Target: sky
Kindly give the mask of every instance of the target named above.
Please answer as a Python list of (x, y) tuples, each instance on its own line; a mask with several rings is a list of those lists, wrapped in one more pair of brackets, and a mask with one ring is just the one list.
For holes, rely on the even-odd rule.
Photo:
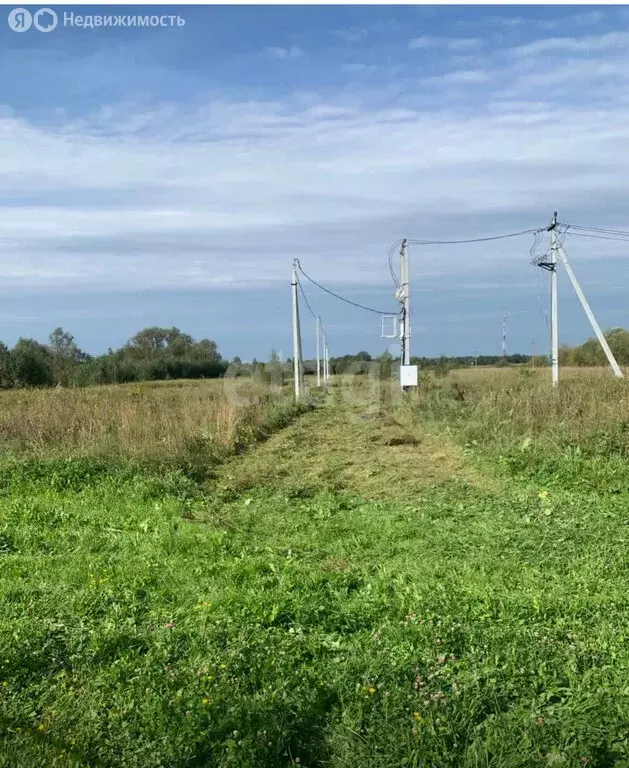
[[(291, 356), (291, 262), (296, 256), (307, 274), (341, 295), (392, 315), (399, 311), (388, 263), (389, 248), (400, 238), (452, 240), (488, 236), (547, 226), (556, 209), (561, 222), (629, 230), (629, 9), (609, 6), (55, 6), (59, 21), (55, 30), (14, 32), (6, 21), (11, 6), (0, 13), (0, 203), (0, 339), (11, 346), (22, 335), (43, 341), (59, 325), (70, 331), (84, 350), (96, 354), (121, 345), (139, 329), (151, 325), (176, 326), (195, 337), (215, 339), (224, 358), (267, 359), (272, 348)], [(409, 247), (413, 355), (500, 354), (502, 315), (507, 314), (508, 352), (547, 352), (548, 274), (530, 265), (533, 236), (466, 245)], [(568, 236), (564, 247), (602, 327), (629, 326), (627, 244)], [(376, 354), (398, 346), (381, 337), (381, 318), (330, 297), (301, 277), (312, 312), (322, 317), (332, 356), (364, 350)], [(62, 22), (67, 15), (176, 15), (186, 20), (184, 26), (82, 28)], [(559, 342), (579, 343), (592, 333), (565, 274), (560, 272)], [(304, 355), (314, 354), (315, 326), (307, 305), (301, 307)]]

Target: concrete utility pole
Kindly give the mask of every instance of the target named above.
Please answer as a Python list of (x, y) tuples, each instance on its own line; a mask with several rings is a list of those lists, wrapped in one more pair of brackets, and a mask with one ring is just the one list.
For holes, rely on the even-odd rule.
[(533, 259), (533, 264), (551, 273), (551, 357), (552, 379), (552, 386), (556, 387), (558, 383), (558, 376), (559, 372), (558, 361), (558, 332), (557, 301), (557, 240), (556, 236), (557, 214), (555, 211), (551, 225), (547, 229), (550, 239), (550, 253)]
[(320, 317), (317, 316), (316, 321), (316, 357), (317, 379), (317, 387), (321, 387), (321, 356), (320, 352), (321, 328), (321, 324)]
[(299, 399), (301, 393), (303, 381), (302, 376), (303, 369), (300, 325), (298, 295), (297, 263), (294, 259), (292, 269), (292, 279), (291, 283), (292, 289), (292, 303), (293, 311), (292, 315), (293, 325), (293, 358), (295, 398)]
[(551, 356), (552, 378), (552, 386), (557, 387), (559, 378), (558, 343), (558, 312), (557, 289), (557, 238), (556, 234), (557, 214), (555, 211), (552, 223), (549, 229), (550, 235), (550, 261), (551, 283)]
[(599, 342), (615, 375), (619, 378), (623, 378), (623, 374), (601, 330), (569, 263), (566, 252), (557, 236), (557, 213), (555, 211), (551, 225), (547, 228), (550, 234), (550, 251), (549, 260), (544, 256), (536, 258), (533, 263), (551, 272), (551, 349), (552, 383), (553, 387), (557, 387), (559, 376), (558, 349), (558, 329), (557, 272), (558, 256), (565, 268), (572, 285)]
[(398, 292), (398, 298), (402, 304), (401, 317), (401, 328), (400, 332), (401, 340), (401, 365), (410, 365), (410, 296), (408, 276), (408, 259), (407, 242), (404, 238), (402, 245), (400, 254), (401, 258), (400, 279), (400, 286)]

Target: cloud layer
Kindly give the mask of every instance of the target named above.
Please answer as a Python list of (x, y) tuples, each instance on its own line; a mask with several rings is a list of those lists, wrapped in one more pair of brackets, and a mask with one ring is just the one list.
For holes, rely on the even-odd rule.
[[(386, 254), (391, 243), (402, 236), (454, 239), (544, 225), (557, 207), (563, 220), (627, 227), (629, 156), (629, 32), (591, 33), (584, 15), (579, 35), (545, 36), (504, 45), (476, 36), (409, 36), (403, 58), (393, 63), (368, 43), (375, 33), (361, 27), (330, 31), (330, 45), (346, 44), (345, 59), (335, 62), (337, 77), (310, 88), (290, 85), (292, 68), (302, 66), (304, 49), (294, 44), (265, 46), (266, 57), (286, 67), (287, 86), (281, 96), (213, 88), (189, 101), (142, 99), (131, 91), (126, 100), (83, 112), (62, 92), (54, 119), (40, 119), (8, 102), (0, 114), (0, 275), (3, 285), (61, 286), (76, 285), (116, 289), (208, 287), (223, 289), (286, 280), (292, 258), (298, 256), (314, 275), (330, 283), (377, 284), (387, 280)], [(506, 253), (527, 262), (529, 241), (517, 245), (424, 250), (423, 274), (464, 276), (489, 269)], [(574, 243), (575, 258), (587, 255), (591, 243)], [(610, 257), (624, 253), (617, 243), (604, 247)]]

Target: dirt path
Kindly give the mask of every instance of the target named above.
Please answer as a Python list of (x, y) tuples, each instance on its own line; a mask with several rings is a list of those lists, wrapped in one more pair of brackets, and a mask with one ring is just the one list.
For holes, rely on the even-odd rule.
[(244, 455), (228, 461), (218, 472), (217, 483), (221, 489), (238, 491), (261, 485), (302, 485), (355, 491), (366, 498), (403, 500), (412, 498), (420, 489), (454, 478), (460, 479), (472, 485), (487, 488), (490, 482), (462, 453), (459, 447), (450, 440), (423, 428), (402, 423), (400, 417), (374, 412), (365, 407), (330, 400)]

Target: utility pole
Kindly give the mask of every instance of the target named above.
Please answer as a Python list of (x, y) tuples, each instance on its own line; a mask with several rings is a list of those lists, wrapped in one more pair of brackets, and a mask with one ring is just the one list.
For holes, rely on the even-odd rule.
[(557, 238), (556, 234), (557, 216), (557, 212), (554, 212), (553, 220), (549, 229), (550, 235), (550, 261), (551, 283), (551, 355), (552, 377), (552, 386), (557, 388), (559, 377), (558, 338), (558, 307), (557, 284)]
[(408, 260), (407, 241), (405, 238), (402, 243), (401, 252), (400, 287), (398, 291), (398, 298), (402, 304), (401, 317), (401, 361), (402, 365), (410, 365), (410, 303), (408, 275)]
[(319, 316), (317, 316), (316, 321), (316, 358), (317, 380), (317, 387), (321, 387), (321, 361), (320, 348), (321, 326), (321, 321)]
[(619, 378), (623, 378), (623, 374), (601, 330), (569, 263), (564, 247), (557, 237), (557, 213), (555, 211), (551, 225), (547, 228), (550, 234), (550, 254), (549, 259), (545, 256), (534, 259), (533, 263), (551, 272), (551, 349), (552, 383), (553, 387), (557, 387), (559, 375), (558, 350), (558, 331), (557, 278), (557, 272), (558, 256), (566, 270), (568, 276), (587, 317), (614, 373)]
[(300, 396), (302, 387), (302, 373), (303, 369), (300, 324), (298, 298), (298, 284), (296, 260), (294, 259), (292, 269), (292, 279), (291, 283), (292, 289), (292, 305), (293, 311), (292, 315), (293, 323), (293, 358), (295, 398), (298, 400)]
[(326, 384), (330, 376), (329, 369), (329, 350), (326, 335), (324, 331), (323, 335), (324, 357), (324, 380)]
[[(417, 386), (417, 367), (413, 371), (410, 365), (410, 338), (411, 334), (410, 323), (410, 293), (408, 269), (408, 259), (407, 240), (403, 239), (400, 255), (401, 260), (400, 271), (400, 284), (396, 292), (396, 299), (401, 303), (400, 322), (400, 343), (401, 347), (400, 364), (400, 384), (402, 391), (407, 392), (411, 385)], [(411, 374), (409, 379), (409, 370)]]
[(537, 266), (545, 270), (550, 272), (551, 280), (551, 352), (552, 384), (553, 388), (557, 387), (559, 374), (558, 353), (558, 318), (557, 295), (557, 240), (556, 236), (557, 214), (555, 211), (551, 225), (547, 229), (550, 239), (550, 253), (534, 258), (532, 263)]

